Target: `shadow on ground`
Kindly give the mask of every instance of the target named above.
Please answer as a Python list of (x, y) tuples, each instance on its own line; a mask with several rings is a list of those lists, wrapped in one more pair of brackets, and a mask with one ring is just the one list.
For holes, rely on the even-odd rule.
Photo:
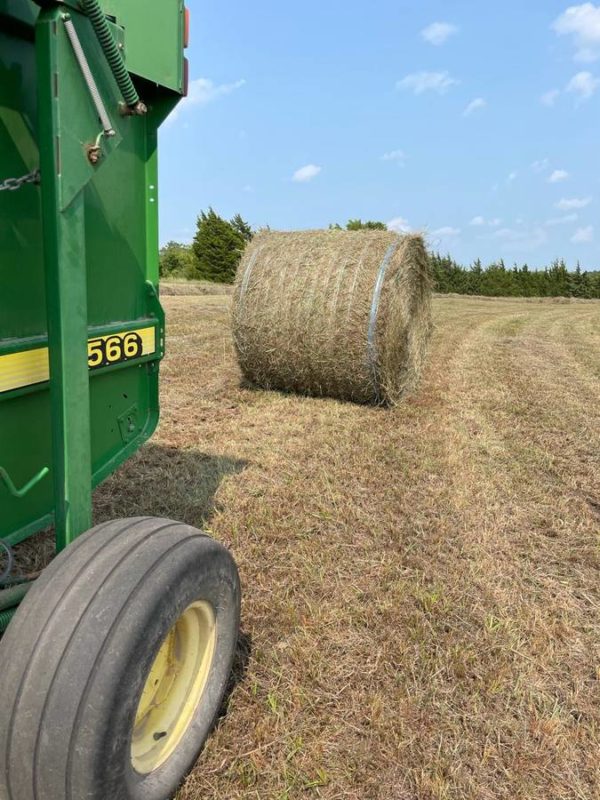
[[(94, 492), (94, 525), (113, 519), (136, 516), (153, 516), (170, 518), (200, 528), (207, 525), (218, 506), (214, 498), (222, 482), (229, 477), (242, 472), (248, 462), (201, 452), (150, 444), (145, 446)], [(14, 574), (23, 575), (43, 569), (54, 556), (54, 530), (48, 529), (14, 548), (15, 556)]]
[(208, 524), (218, 505), (215, 498), (222, 481), (243, 471), (247, 462), (229, 457), (209, 454), (198, 451), (149, 444), (141, 449), (138, 453), (97, 489), (94, 496), (94, 524), (115, 518), (144, 515), (170, 518), (200, 528)]
[(222, 701), (220, 709), (213, 725), (213, 730), (219, 727), (223, 719), (227, 716), (230, 700), (236, 688), (239, 684), (243, 683), (246, 677), (252, 652), (252, 638), (250, 634), (240, 631), (238, 638), (232, 669), (227, 688)]

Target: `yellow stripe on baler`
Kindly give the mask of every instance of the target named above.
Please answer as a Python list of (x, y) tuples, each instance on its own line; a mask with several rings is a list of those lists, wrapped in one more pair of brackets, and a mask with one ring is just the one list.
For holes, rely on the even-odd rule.
[[(49, 380), (49, 354), (47, 346), (30, 350), (0, 356), (0, 394), (18, 389), (45, 382)], [(136, 334), (141, 338), (142, 350), (138, 357), (143, 357), (154, 354), (156, 350), (156, 327), (147, 327), (131, 331), (125, 331), (98, 336), (90, 337), (89, 342), (107, 341), (116, 337), (122, 338), (130, 334)], [(90, 343), (88, 345), (88, 356), (92, 355)]]
[(5, 392), (46, 381), (49, 380), (48, 348), (40, 348), (33, 350), (11, 354), (0, 357), (0, 393)]

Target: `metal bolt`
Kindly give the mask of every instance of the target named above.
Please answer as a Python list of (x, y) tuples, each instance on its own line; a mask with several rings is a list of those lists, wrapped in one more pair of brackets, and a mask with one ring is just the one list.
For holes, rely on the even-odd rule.
[(141, 116), (146, 114), (148, 110), (146, 105), (140, 101), (133, 106), (129, 106), (123, 102), (119, 103), (119, 111), (122, 116), (131, 116), (136, 115)]
[(102, 154), (99, 146), (95, 145), (91, 145), (87, 147), (87, 156), (90, 164), (94, 165), (98, 164)]

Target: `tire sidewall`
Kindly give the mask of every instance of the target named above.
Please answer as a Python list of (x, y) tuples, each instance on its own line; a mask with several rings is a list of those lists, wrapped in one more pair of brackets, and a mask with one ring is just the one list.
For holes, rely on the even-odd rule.
[[(90, 703), (89, 708), (83, 708), (80, 723), (73, 732), (77, 748), (75, 760), (93, 761), (87, 764), (73, 764), (72, 774), (83, 775), (88, 768), (94, 800), (109, 798), (129, 800), (164, 800), (172, 795), (195, 762), (217, 714), (228, 682), (236, 647), (239, 624), (240, 588), (235, 566), (228, 552), (207, 536), (190, 537), (189, 544), (168, 558), (168, 563), (154, 571), (152, 576), (142, 576), (121, 619), (116, 622), (108, 645), (104, 650), (89, 681), (86, 694)], [(134, 769), (131, 759), (131, 741), (135, 717), (145, 682), (158, 651), (170, 629), (189, 606), (199, 600), (208, 602), (214, 610), (216, 621), (216, 639), (213, 660), (205, 688), (190, 725), (176, 749), (164, 764), (148, 775), (142, 775)], [(102, 719), (98, 720), (99, 707)]]

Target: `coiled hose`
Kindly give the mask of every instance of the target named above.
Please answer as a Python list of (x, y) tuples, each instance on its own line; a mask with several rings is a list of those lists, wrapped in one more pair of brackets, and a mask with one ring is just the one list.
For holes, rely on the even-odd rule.
[(0, 591), (0, 611), (5, 611), (17, 606), (24, 598), (33, 585), (33, 581), (29, 583), (20, 584), (4, 590)]
[(4, 632), (8, 626), (17, 609), (18, 604), (22, 601), (33, 585), (33, 581), (28, 583), (17, 585), (11, 588), (0, 591), (0, 633)]
[(97, 0), (82, 0), (82, 5), (93, 26), (104, 53), (127, 106), (133, 109), (139, 104), (140, 98), (134, 86), (121, 54), (116, 44), (107, 21), (106, 17)]
[(16, 608), (15, 608), (4, 611), (0, 611), (0, 633), (3, 633), (7, 628), (12, 618), (16, 612)]

